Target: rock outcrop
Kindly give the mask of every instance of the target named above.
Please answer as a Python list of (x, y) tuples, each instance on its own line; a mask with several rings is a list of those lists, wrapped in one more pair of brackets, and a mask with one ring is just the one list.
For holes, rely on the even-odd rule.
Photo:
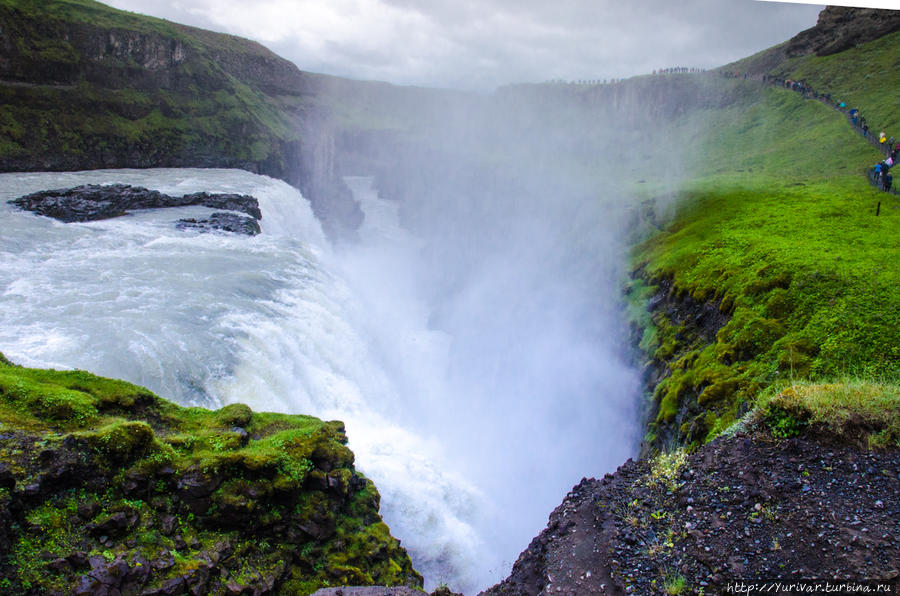
[(131, 211), (142, 209), (154, 209), (197, 205), (212, 208), (243, 212), (255, 219), (261, 218), (258, 200), (249, 195), (196, 193), (175, 197), (144, 188), (121, 184), (109, 185), (95, 185), (91, 184), (67, 189), (42, 191), (8, 201), (23, 209), (68, 223), (107, 219), (124, 215)]
[(355, 469), (342, 424), (303, 416), (255, 413), (243, 404), (231, 404), (217, 411), (179, 407), (139, 387), (77, 371), (60, 372), (16, 367), (0, 356), (0, 584), (4, 593), (93, 594), (97, 595), (130, 594), (308, 594), (331, 584), (422, 586), (406, 553), (378, 515), (379, 495), (373, 484)]
[[(652, 328), (656, 339), (654, 346), (645, 346), (649, 351), (638, 350), (636, 363), (642, 371), (644, 394), (653, 397), (645, 416), (648, 432), (641, 446), (641, 455), (648, 455), (655, 451), (672, 449), (682, 445), (702, 442), (710, 429), (706, 419), (707, 409), (700, 403), (700, 394), (733, 391), (733, 383), (729, 379), (711, 380), (694, 385), (681, 385), (677, 397), (677, 407), (670, 417), (660, 417), (660, 411), (669, 404), (665, 403), (665, 386), (660, 384), (685, 365), (680, 358), (685, 354), (714, 344), (718, 333), (731, 319), (730, 305), (720, 299), (698, 300), (687, 292), (678, 290), (670, 278), (648, 281), (652, 294), (645, 305), (650, 318), (643, 323)], [(647, 330), (639, 324), (632, 323), (632, 345), (639, 346)], [(633, 273), (638, 278), (645, 274), (642, 270)]]
[(257, 198), (230, 193), (216, 194), (201, 192), (175, 197), (140, 187), (119, 184), (115, 185), (88, 185), (67, 189), (42, 191), (8, 201), (22, 209), (69, 223), (102, 220), (121, 216), (136, 210), (191, 206), (195, 205), (240, 212), (248, 214), (217, 212), (204, 219), (182, 219), (176, 224), (179, 229), (193, 229), (201, 231), (222, 231), (255, 236), (262, 231), (258, 222), (261, 216)]
[(259, 224), (256, 219), (232, 213), (216, 212), (204, 219), (181, 219), (176, 223), (176, 227), (180, 229), (194, 229), (202, 232), (215, 231), (220, 231), (240, 234), (252, 236), (261, 233), (261, 229)]
[(819, 56), (831, 55), (851, 48), (859, 44), (877, 39), (900, 29), (900, 11), (832, 6), (828, 6), (819, 15), (816, 26), (800, 33), (790, 40), (785, 49), (787, 57), (796, 57), (814, 53)]

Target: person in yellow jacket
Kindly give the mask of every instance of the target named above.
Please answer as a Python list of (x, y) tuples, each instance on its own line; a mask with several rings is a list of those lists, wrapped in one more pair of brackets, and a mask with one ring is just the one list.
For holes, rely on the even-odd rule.
[(883, 130), (880, 134), (879, 141), (879, 143), (883, 144), (887, 142), (887, 139), (886, 134)]

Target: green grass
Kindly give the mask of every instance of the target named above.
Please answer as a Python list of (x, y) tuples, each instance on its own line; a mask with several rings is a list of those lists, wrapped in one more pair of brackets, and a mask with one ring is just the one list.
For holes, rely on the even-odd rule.
[(642, 346), (668, 367), (669, 375), (656, 387), (650, 437), (663, 427), (675, 428), (679, 443), (695, 443), (715, 437), (753, 403), (760, 390), (787, 379), (825, 379), (845, 375), (900, 379), (900, 273), (895, 256), (900, 253), (900, 199), (870, 188), (864, 174), (880, 155), (850, 128), (843, 117), (827, 107), (786, 90), (767, 88), (757, 82), (722, 80), (723, 90), (740, 90), (740, 100), (723, 108), (695, 111), (671, 124), (675, 144), (693, 148), (686, 164), (695, 175), (684, 185), (672, 219), (634, 249), (632, 265), (641, 280), (643, 296), (664, 278), (672, 281), (675, 292), (701, 302), (712, 301), (731, 318), (708, 346), (659, 313), (645, 323)]
[(671, 452), (659, 454), (650, 460), (650, 470), (646, 477), (647, 484), (651, 487), (660, 486), (670, 492), (676, 492), (680, 484), (678, 481), (681, 469), (687, 459), (687, 453), (683, 450), (676, 450)]
[(805, 81), (819, 92), (830, 93), (834, 101), (845, 101), (849, 107), (856, 107), (867, 120), (871, 130), (876, 134), (882, 130), (900, 139), (900, 96), (896, 91), (900, 86), (900, 31), (833, 55), (822, 57), (811, 55), (788, 60), (771, 71), (775, 75)]
[(862, 380), (858, 378), (849, 378), (825, 383), (801, 382), (763, 392), (756, 400), (756, 406), (776, 435), (785, 436), (797, 435), (808, 427), (818, 428), (845, 441), (872, 448), (900, 448), (900, 384)]
[(663, 584), (663, 589), (666, 594), (670, 596), (676, 596), (682, 594), (687, 587), (687, 583), (685, 577), (679, 574), (680, 575), (669, 575), (665, 577)]
[(113, 29), (122, 29), (150, 33), (157, 33), (169, 36), (180, 36), (174, 24), (165, 20), (120, 10), (92, 0), (3, 0), (3, 5), (13, 8), (28, 16), (39, 15), (40, 17)]

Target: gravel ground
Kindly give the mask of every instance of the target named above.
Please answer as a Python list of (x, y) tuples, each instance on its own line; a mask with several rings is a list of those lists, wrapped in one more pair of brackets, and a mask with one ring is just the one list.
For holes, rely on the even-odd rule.
[(630, 461), (602, 479), (583, 479), (551, 515), (547, 528), (521, 554), (510, 577), (482, 594), (561, 594), (577, 596), (592, 594), (722, 594), (729, 581), (820, 579), (880, 580), (897, 588), (900, 571), (900, 451), (870, 452), (812, 437), (777, 440), (758, 430), (718, 439), (679, 461)]

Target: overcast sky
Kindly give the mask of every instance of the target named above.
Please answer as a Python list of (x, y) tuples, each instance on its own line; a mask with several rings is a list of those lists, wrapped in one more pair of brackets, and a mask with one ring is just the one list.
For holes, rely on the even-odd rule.
[(305, 70), (362, 79), (375, 79), (401, 84), (488, 90), (505, 83), (628, 77), (668, 66), (715, 67), (770, 47), (815, 24), (821, 5), (777, 3), (745, 0), (105, 0), (116, 7), (257, 40)]

